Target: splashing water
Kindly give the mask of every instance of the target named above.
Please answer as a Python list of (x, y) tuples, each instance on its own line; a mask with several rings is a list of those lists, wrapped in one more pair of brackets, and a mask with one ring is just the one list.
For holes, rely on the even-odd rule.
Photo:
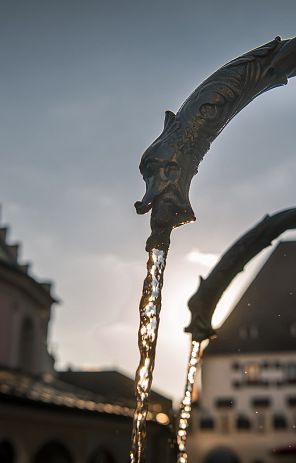
[(140, 353), (140, 360), (135, 379), (136, 389), (136, 407), (134, 415), (132, 437), (132, 446), (130, 454), (130, 459), (131, 463), (143, 463), (145, 459), (146, 427), (146, 419), (148, 411), (148, 402), (152, 379), (155, 360), (155, 354), (161, 306), (161, 291), (163, 283), (163, 273), (165, 268), (167, 252), (159, 249), (152, 249), (149, 253), (149, 258), (147, 264), (147, 275), (144, 281), (143, 287), (143, 291), (139, 309), (140, 313), (140, 324), (138, 334), (138, 342)]
[(178, 454), (177, 463), (187, 463), (188, 458), (186, 446), (187, 442), (187, 434), (189, 423), (191, 417), (192, 401), (192, 394), (196, 375), (197, 367), (201, 359), (202, 352), (200, 343), (196, 341), (192, 341), (190, 354), (187, 372), (187, 377), (184, 397), (181, 403), (179, 421), (177, 434)]

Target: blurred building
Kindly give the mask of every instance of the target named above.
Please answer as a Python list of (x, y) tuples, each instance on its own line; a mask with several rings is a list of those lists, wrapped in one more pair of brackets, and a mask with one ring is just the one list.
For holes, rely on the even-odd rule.
[[(18, 258), (18, 245), (7, 244), (7, 228), (0, 228), (0, 463), (128, 463), (130, 446), (133, 410), (135, 405), (132, 380), (118, 371), (81, 372), (77, 371), (56, 372), (54, 368), (54, 357), (48, 353), (47, 335), (52, 305), (58, 301), (52, 294), (52, 286), (50, 282), (40, 282), (31, 276), (28, 265), (20, 265)], [(168, 463), (172, 461), (171, 434), (169, 424), (171, 419), (172, 405), (171, 400), (153, 391), (148, 419), (148, 442), (147, 461), (151, 463)]]
[(217, 339), (212, 341), (206, 349), (202, 369), (202, 390), (198, 404), (194, 409), (190, 442), (190, 462), (203, 463), (257, 463), (296, 462), (296, 241), (280, 242), (263, 266), (219, 331)]

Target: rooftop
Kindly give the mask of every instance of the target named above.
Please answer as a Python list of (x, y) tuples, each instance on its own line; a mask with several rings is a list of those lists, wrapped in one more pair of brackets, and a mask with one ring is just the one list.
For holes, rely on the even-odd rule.
[[(104, 396), (99, 393), (82, 388), (63, 381), (50, 374), (46, 375), (42, 378), (29, 375), (17, 371), (0, 368), (0, 401), (23, 403), (40, 406), (49, 406), (55, 408), (66, 409), (83, 412), (99, 413), (129, 417), (133, 417), (134, 409), (129, 403), (125, 403), (122, 393), (114, 400), (109, 400), (110, 396)], [(167, 422), (169, 422), (169, 413), (171, 409), (164, 409), (160, 403), (158, 410), (152, 408), (147, 417), (148, 421), (156, 421), (164, 425), (164, 414), (166, 414)], [(122, 377), (118, 384), (118, 389), (120, 389), (120, 383), (130, 379), (117, 372), (111, 372), (118, 378)], [(108, 379), (108, 372), (99, 372), (101, 378)], [(172, 402), (161, 396), (164, 401), (167, 405)], [(109, 384), (110, 389), (113, 389), (113, 384)]]
[(284, 241), (279, 243), (260, 270), (222, 326), (218, 331), (218, 338), (209, 343), (205, 355), (232, 353), (277, 352), (284, 351), (295, 351), (296, 339), (296, 281), (295, 277), (296, 257), (296, 241)]
[[(119, 402), (127, 405), (134, 409), (135, 405), (134, 380), (118, 371), (112, 370), (108, 371), (64, 371), (58, 372), (58, 378), (64, 382), (102, 396), (111, 402)], [(168, 412), (172, 409), (172, 400), (152, 390), (150, 396), (150, 410), (157, 412), (163, 411)]]

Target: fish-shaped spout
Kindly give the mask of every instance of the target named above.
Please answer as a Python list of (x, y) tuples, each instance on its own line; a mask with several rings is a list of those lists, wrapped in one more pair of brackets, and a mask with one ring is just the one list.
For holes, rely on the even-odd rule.
[[(163, 131), (160, 135), (148, 148), (143, 154), (140, 165), (140, 170), (146, 184), (146, 192), (142, 200), (135, 203), (137, 213), (143, 214), (152, 209), (151, 221), (152, 233), (156, 230), (170, 230), (181, 225), (195, 220), (195, 216), (189, 200), (189, 191), (192, 178), (197, 173), (199, 165), (214, 140), (234, 116), (257, 96), (275, 87), (286, 84), (289, 78), (296, 76), (296, 38), (285, 40), (276, 37), (274, 40), (233, 60), (218, 70), (202, 83), (188, 98), (176, 114), (170, 111), (166, 111)], [(154, 244), (158, 239), (153, 239)]]

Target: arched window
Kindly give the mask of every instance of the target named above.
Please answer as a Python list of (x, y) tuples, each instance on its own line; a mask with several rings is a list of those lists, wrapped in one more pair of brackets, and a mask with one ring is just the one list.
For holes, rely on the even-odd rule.
[(115, 463), (115, 461), (110, 452), (102, 448), (99, 448), (93, 453), (88, 461), (88, 463)]
[(222, 448), (216, 448), (209, 452), (204, 461), (204, 463), (240, 463), (240, 460), (232, 450), (228, 448), (220, 447)]
[(62, 444), (53, 440), (52, 442), (49, 442), (42, 446), (35, 456), (33, 462), (36, 463), (73, 463), (73, 459), (70, 454), (66, 447)]
[(14, 463), (15, 461), (15, 452), (12, 444), (7, 440), (2, 440), (0, 443), (0, 462), (3, 463)]
[(32, 372), (33, 367), (34, 345), (34, 327), (31, 318), (25, 317), (22, 323), (20, 335), (19, 354), (19, 368), (24, 371), (28, 372)]

